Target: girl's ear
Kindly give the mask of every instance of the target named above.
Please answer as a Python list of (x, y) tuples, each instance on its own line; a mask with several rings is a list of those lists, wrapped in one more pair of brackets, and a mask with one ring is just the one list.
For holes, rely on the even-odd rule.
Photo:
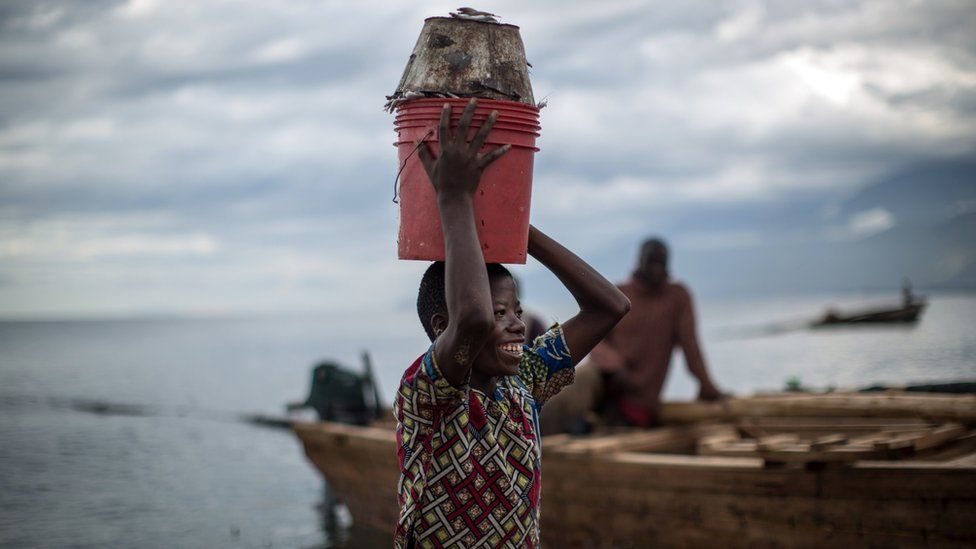
[(448, 324), (448, 319), (446, 314), (440, 313), (434, 313), (431, 318), (431, 326), (434, 332), (435, 336), (439, 336), (446, 328)]

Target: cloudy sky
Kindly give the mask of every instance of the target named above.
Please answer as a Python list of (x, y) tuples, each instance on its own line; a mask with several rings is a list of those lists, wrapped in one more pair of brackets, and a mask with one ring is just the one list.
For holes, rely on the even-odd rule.
[[(456, 4), (316, 1), (37, 1), (0, 4), (0, 316), (76, 316), (317, 311), (364, 318), (408, 316), (423, 264), (395, 261), (397, 206), (390, 201), (396, 165), (391, 116), (383, 111), (384, 96), (393, 91), (426, 16), (447, 14)], [(897, 228), (904, 215), (874, 202), (852, 210), (844, 203), (873, 184), (923, 166), (963, 166), (952, 172), (972, 182), (976, 127), (976, 7), (970, 0), (792, 0), (757, 2), (610, 0), (597, 3), (487, 1), (478, 5), (521, 27), (537, 98), (548, 97), (535, 175), (532, 221), (617, 279), (627, 276), (636, 244), (649, 233), (663, 234), (675, 245), (676, 270), (699, 287), (735, 291), (707, 266), (710, 258), (737, 250), (865, 239)], [(532, 262), (520, 270), (530, 296), (556, 300), (551, 280)], [(966, 193), (953, 196), (954, 213), (973, 211)], [(961, 269), (973, 260), (963, 249)]]

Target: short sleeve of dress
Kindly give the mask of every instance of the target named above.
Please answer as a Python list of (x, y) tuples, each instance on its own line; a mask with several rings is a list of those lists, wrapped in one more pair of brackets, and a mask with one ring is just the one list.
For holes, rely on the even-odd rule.
[(415, 444), (418, 436), (422, 438), (431, 433), (438, 415), (447, 407), (456, 406), (465, 402), (468, 392), (468, 380), (460, 387), (452, 386), (443, 375), (436, 363), (432, 345), (427, 352), (415, 361), (404, 373), (394, 402), (393, 413), (398, 422), (398, 434), (401, 446), (405, 448)]
[(570, 352), (560, 325), (556, 324), (533, 342), (532, 347), (525, 347), (521, 359), (519, 376), (535, 400), (536, 406), (540, 407), (550, 398), (566, 386), (572, 384), (575, 374)]
[(414, 365), (406, 371), (400, 385), (401, 397), (405, 391), (418, 393), (423, 402), (434, 404), (449, 401), (454, 401), (467, 395), (470, 373), (461, 386), (454, 386), (444, 376), (437, 363), (434, 351), (434, 344), (427, 351), (419, 360), (419, 364)]

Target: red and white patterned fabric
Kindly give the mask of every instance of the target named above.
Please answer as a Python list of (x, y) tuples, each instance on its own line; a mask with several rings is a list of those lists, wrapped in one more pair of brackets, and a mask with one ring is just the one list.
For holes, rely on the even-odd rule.
[(394, 414), (397, 420), (397, 451), (401, 473), (398, 485), (400, 515), (395, 532), (395, 547), (409, 548), (411, 538), (418, 548), (475, 547), (539, 547), (539, 508), (541, 489), (541, 449), (537, 414), (546, 400), (574, 380), (574, 370), (562, 330), (558, 324), (524, 348), (518, 375), (500, 379), (494, 395), (489, 396), (466, 385), (454, 387), (444, 378), (434, 359), (433, 346), (407, 369), (402, 379), (394, 405)]

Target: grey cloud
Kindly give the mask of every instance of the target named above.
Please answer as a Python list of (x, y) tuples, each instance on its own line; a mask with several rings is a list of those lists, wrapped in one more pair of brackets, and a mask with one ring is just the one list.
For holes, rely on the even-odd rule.
[(867, 89), (894, 107), (909, 107), (926, 110), (937, 111), (946, 111), (953, 114), (970, 117), (976, 113), (976, 91), (946, 86), (935, 86), (921, 90), (903, 93), (887, 93), (873, 86)]
[[(384, 95), (393, 89), (427, 12), (417, 8), (347, 3), (146, 3), (142, 12), (123, 2), (5, 3), (0, 19), (0, 234), (29, 235), (31, 224), (77, 215), (94, 221), (88, 249), (125, 250), (133, 242), (180, 250), (176, 238), (202, 234), (220, 244), (209, 256), (127, 259), (122, 253), (89, 276), (110, 278), (114, 268), (129, 286), (158, 281), (143, 266), (178, 265), (181, 281), (236, 272), (248, 291), (286, 275), (303, 282), (321, 303), (335, 296), (326, 287), (354, 269), (350, 258), (372, 266), (392, 259), (397, 213), (390, 200), (396, 165), (390, 117), (379, 111)], [(590, 252), (597, 264), (619, 274), (628, 269), (633, 245), (644, 231), (665, 232), (704, 251), (725, 240), (711, 236), (727, 231), (746, 242), (758, 234), (765, 245), (777, 237), (792, 243), (817, 238), (824, 225), (821, 212), (885, 175), (973, 155), (976, 57), (976, 13), (967, 2), (785, 1), (726, 4), (710, 2), (501, 3), (493, 10), (522, 27), (538, 98), (551, 93), (536, 165), (534, 220)], [(56, 281), (75, 259), (50, 260), (43, 269), (19, 260), (0, 269), (14, 290), (27, 279)], [(160, 224), (94, 223), (99, 219), (124, 219), (131, 214), (164, 217)], [(890, 60), (896, 54), (926, 70), (916, 75)], [(290, 268), (264, 271), (257, 263), (270, 256)], [(370, 283), (396, 287), (402, 279), (379, 274)], [(71, 283), (101, 293), (106, 285), (76, 278)], [(708, 257), (691, 253), (689, 263), (705, 266)], [(546, 295), (542, 282), (530, 281), (534, 294)], [(124, 296), (138, 308), (138, 291)], [(302, 300), (298, 289), (287, 299)]]
[(115, 94), (122, 96), (166, 93), (184, 87), (196, 85), (208, 85), (238, 89), (248, 89), (284, 86), (293, 87), (316, 86), (357, 77), (368, 70), (369, 59), (356, 57), (343, 52), (327, 52), (297, 61), (264, 66), (216, 67), (184, 72), (149, 74), (139, 81), (126, 81), (118, 83), (114, 89)]
[(4, 28), (5, 34), (20, 32), (24, 32), (37, 27), (48, 28), (54, 25), (63, 26), (73, 24), (83, 23), (102, 16), (108, 9), (124, 4), (126, 0), (89, 0), (85, 2), (67, 2), (63, 0), (35, 0), (31, 2), (6, 2), (0, 5), (0, 28)]

